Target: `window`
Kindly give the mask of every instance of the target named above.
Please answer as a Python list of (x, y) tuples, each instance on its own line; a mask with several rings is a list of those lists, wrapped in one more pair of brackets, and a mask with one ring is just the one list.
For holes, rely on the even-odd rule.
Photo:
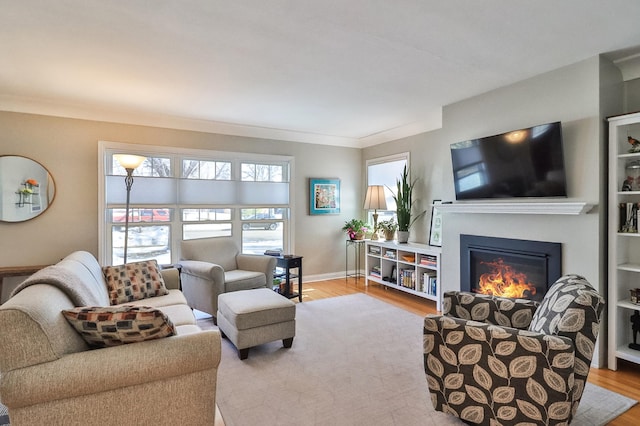
[[(407, 152), (391, 156), (368, 160), (367, 163), (367, 185), (381, 185), (385, 186), (387, 210), (383, 211), (378, 210), (378, 222), (396, 217), (396, 205), (393, 196), (395, 194), (397, 186), (396, 182), (402, 175), (404, 167), (409, 164), (409, 153)], [(368, 212), (368, 222), (373, 223), (372, 212)]]
[(103, 264), (117, 264), (123, 262), (126, 197), (124, 178), (126, 172), (112, 156), (117, 153), (128, 153), (146, 156), (146, 160), (133, 172), (134, 180), (130, 196), (128, 249), (127, 253), (128, 261), (155, 259), (162, 265), (179, 261), (180, 240), (210, 237), (233, 237), (246, 253), (263, 253), (267, 249), (294, 250), (287, 238), (291, 235), (289, 213), (291, 208), (289, 183), (292, 157), (222, 152), (100, 142), (101, 167), (100, 207), (105, 219), (100, 226), (100, 259)]

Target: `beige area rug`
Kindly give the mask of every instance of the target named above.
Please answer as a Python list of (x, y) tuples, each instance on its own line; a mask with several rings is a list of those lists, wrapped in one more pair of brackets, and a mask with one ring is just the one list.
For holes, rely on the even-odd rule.
[[(432, 409), (422, 363), (422, 318), (364, 294), (350, 295), (297, 304), (297, 329), (292, 349), (283, 349), (281, 340), (251, 349), (248, 360), (240, 361), (231, 342), (223, 338), (223, 356), (218, 375), (217, 402), (227, 426), (367, 425), (424, 426), (463, 425), (456, 419)], [(636, 401), (589, 383), (580, 406), (578, 416), (571, 425), (603, 425), (633, 406)]]

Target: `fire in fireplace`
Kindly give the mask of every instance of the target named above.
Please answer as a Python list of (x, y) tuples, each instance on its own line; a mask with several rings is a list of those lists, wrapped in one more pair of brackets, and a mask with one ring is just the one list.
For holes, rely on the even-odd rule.
[(523, 298), (541, 301), (549, 286), (561, 276), (561, 244), (557, 243), (536, 241), (509, 239), (481, 236), (461, 235), (461, 290), (506, 297)]

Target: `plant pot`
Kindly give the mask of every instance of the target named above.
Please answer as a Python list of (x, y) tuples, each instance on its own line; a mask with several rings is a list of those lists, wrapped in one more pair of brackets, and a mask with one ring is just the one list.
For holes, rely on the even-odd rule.
[(385, 240), (387, 241), (391, 241), (393, 240), (395, 235), (395, 231), (384, 231)]
[(409, 238), (409, 231), (399, 231), (397, 232), (398, 236), (398, 243), (407, 243)]

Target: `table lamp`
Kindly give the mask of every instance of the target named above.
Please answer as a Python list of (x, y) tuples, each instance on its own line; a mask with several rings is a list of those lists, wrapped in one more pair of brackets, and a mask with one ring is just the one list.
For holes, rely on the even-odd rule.
[(378, 209), (383, 210), (387, 209), (385, 193), (383, 185), (371, 185), (373, 186), (368, 186), (365, 198), (364, 205), (364, 210), (369, 210), (373, 209), (374, 211), (373, 217), (374, 221), (374, 231), (371, 240), (378, 240), (378, 233), (377, 222), (378, 216), (377, 211)]

